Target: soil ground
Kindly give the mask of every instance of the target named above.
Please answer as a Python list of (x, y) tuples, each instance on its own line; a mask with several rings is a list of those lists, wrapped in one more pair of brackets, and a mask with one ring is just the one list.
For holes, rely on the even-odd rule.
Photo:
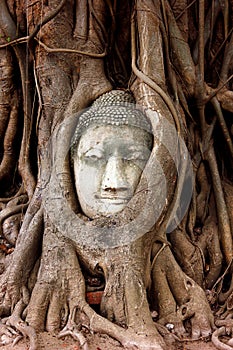
[[(39, 334), (38, 338), (39, 342), (39, 350), (81, 350), (81, 349), (77, 342), (68, 337), (64, 339), (58, 339), (57, 336), (45, 332)], [(96, 334), (88, 338), (89, 350), (123, 350), (123, 347), (116, 341), (112, 339), (105, 335), (98, 335)], [(210, 342), (194, 341), (196, 342), (187, 342), (177, 345), (177, 350), (216, 350), (216, 347)], [(12, 344), (7, 345), (0, 347), (1, 350), (29, 350), (29, 342), (24, 340), (20, 340), (18, 344), (13, 347)]]

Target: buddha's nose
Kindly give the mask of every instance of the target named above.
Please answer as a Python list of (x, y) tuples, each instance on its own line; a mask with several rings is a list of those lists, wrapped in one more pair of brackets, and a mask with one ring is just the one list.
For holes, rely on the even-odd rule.
[(122, 159), (118, 156), (112, 156), (108, 159), (102, 181), (102, 187), (101, 185), (102, 190), (112, 192), (126, 191), (129, 189), (129, 185), (126, 178), (124, 168), (124, 164)]

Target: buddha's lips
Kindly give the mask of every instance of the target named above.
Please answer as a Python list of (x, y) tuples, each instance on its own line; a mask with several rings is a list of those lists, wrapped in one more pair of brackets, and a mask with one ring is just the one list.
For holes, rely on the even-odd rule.
[[(115, 195), (102, 196), (97, 194), (95, 196), (96, 199), (101, 200), (110, 200), (114, 202), (115, 200), (115, 202), (120, 202), (118, 201), (122, 202), (120, 203), (127, 202), (131, 199), (131, 196), (123, 197)], [(118, 203), (114, 203), (116, 204)]]

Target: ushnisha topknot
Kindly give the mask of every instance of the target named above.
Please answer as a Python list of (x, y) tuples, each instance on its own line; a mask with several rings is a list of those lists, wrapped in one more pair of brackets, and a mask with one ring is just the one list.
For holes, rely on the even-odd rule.
[(80, 138), (83, 133), (89, 126), (96, 125), (104, 125), (102, 124), (118, 126), (127, 125), (137, 127), (143, 129), (151, 134), (151, 125), (149, 121), (145, 115), (140, 110), (136, 108), (135, 100), (131, 93), (121, 90), (112, 90), (112, 91), (105, 93), (95, 100), (91, 107), (87, 109), (84, 113), (80, 115), (72, 141), (71, 152), (76, 146)]

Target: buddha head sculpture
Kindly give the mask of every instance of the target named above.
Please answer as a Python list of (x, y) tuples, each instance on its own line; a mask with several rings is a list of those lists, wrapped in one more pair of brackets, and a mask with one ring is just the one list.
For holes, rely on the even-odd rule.
[(132, 94), (121, 90), (114, 90), (101, 96), (93, 103), (91, 107), (80, 116), (73, 138), (71, 149), (71, 155), (72, 159), (74, 180), (79, 203), (84, 214), (91, 219), (97, 218), (99, 216), (112, 216), (122, 211), (126, 206), (135, 193), (143, 170), (151, 152), (153, 138), (151, 132), (151, 127), (150, 123), (146, 117), (136, 106)]

